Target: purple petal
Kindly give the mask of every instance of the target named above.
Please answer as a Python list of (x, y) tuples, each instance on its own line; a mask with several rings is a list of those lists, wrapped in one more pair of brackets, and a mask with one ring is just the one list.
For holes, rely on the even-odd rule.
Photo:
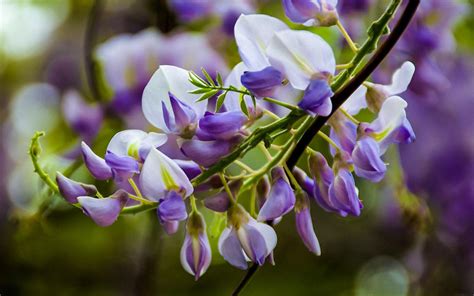
[(276, 87), (281, 86), (283, 80), (283, 76), (281, 72), (271, 66), (269, 66), (259, 71), (245, 71), (241, 77), (241, 81), (242, 85), (246, 87), (253, 94), (258, 97), (271, 97), (275, 91)]
[(82, 196), (77, 198), (78, 201), (82, 207), (84, 213), (88, 216), (98, 225), (104, 227), (109, 226), (115, 222), (119, 215), (123, 206), (121, 200), (109, 197), (107, 198), (100, 198), (100, 199), (87, 196)]
[(299, 107), (314, 116), (315, 115), (328, 116), (331, 112), (332, 108), (332, 104), (330, 99), (333, 93), (327, 81), (318, 79), (316, 80), (312, 80), (306, 89), (303, 96), (302, 100), (298, 104)]
[(218, 113), (214, 114), (207, 112), (204, 117), (199, 120), (199, 126), (198, 135), (201, 139), (206, 140), (228, 140), (235, 136), (241, 129), (243, 124), (247, 121), (247, 117), (242, 112), (238, 111), (229, 111), (231, 112)]
[(324, 210), (332, 212), (337, 210), (334, 206), (330, 200), (329, 195), (329, 187), (333, 182), (334, 178), (334, 174), (332, 170), (329, 166), (325, 158), (321, 153), (317, 152), (308, 159), (310, 171), (315, 183), (313, 195), (317, 202)]
[(317, 4), (312, 1), (306, 0), (283, 0), (283, 5), (286, 16), (292, 21), (296, 23), (304, 23), (314, 17), (319, 10)]
[(273, 250), (276, 245), (276, 234), (272, 227), (264, 223), (260, 223), (252, 218), (250, 218), (249, 222), (241, 227), (237, 232), (242, 247), (245, 252), (250, 259), (261, 266), (264, 263), (266, 258)]
[(226, 228), (222, 233), (219, 239), (218, 246), (219, 251), (226, 261), (232, 265), (240, 269), (244, 270), (248, 268), (247, 262), (239, 240), (236, 231), (230, 228)]
[(354, 179), (352, 175), (348, 170), (344, 169), (340, 169), (329, 189), (329, 197), (334, 206), (340, 210), (342, 215), (346, 213), (350, 214), (354, 216), (359, 216), (361, 212), (361, 207), (357, 193), (355, 184)]
[(223, 191), (213, 196), (205, 198), (204, 201), (204, 205), (209, 209), (216, 212), (226, 212), (228, 209), (230, 205), (230, 201), (227, 193)]
[(103, 113), (99, 105), (90, 105), (86, 103), (78, 92), (69, 90), (64, 94), (62, 110), (66, 120), (73, 130), (86, 139), (92, 139), (98, 132), (102, 123)]
[(163, 227), (163, 228), (166, 234), (171, 235), (177, 232), (179, 227), (179, 221), (165, 221), (162, 223)]
[(295, 196), (293, 190), (288, 182), (282, 178), (278, 178), (273, 184), (273, 185), (266, 201), (260, 211), (258, 215), (258, 221), (266, 221), (273, 220), (277, 218), (282, 216), (290, 211), (294, 207), (295, 201)]
[(354, 167), (356, 175), (360, 177), (365, 178), (374, 182), (379, 182), (384, 176), (387, 169), (385, 163), (381, 160), (380, 155), (380, 150), (377, 142), (373, 138), (369, 137), (364, 137), (358, 141), (352, 154), (352, 158), (354, 162)]
[(195, 125), (197, 121), (197, 117), (196, 113), (193, 108), (188, 105), (174, 96), (173, 94), (169, 93), (169, 97), (174, 117), (174, 131), (180, 134), (186, 134), (195, 128), (193, 125)]
[(170, 191), (160, 203), (158, 207), (157, 212), (160, 221), (181, 221), (187, 218), (186, 206), (182, 197), (178, 193), (174, 191)]
[(56, 182), (58, 186), (60, 194), (64, 197), (66, 201), (73, 204), (78, 202), (76, 197), (83, 196), (94, 196), (97, 192), (97, 188), (93, 185), (86, 184), (74, 181), (66, 177), (59, 172), (57, 172), (56, 177)]
[(198, 164), (193, 161), (187, 160), (173, 159), (173, 160), (184, 172), (188, 178), (190, 180), (191, 180), (200, 174), (201, 174), (202, 171)]
[(191, 235), (187, 234), (181, 252), (181, 262), (186, 271), (194, 275), (197, 281), (201, 275), (206, 271), (210, 264), (211, 260), (211, 251), (209, 241), (205, 233), (200, 233), (195, 240)]
[(81, 142), (81, 150), (85, 164), (90, 172), (96, 179), (101, 180), (106, 180), (112, 178), (113, 174), (112, 173), (112, 169), (106, 164), (105, 160), (96, 155), (85, 142)]
[(309, 250), (319, 256), (321, 253), (320, 245), (315, 233), (311, 217), (308, 197), (305, 195), (303, 198), (303, 204), (301, 207), (297, 207), (295, 211), (296, 224), (296, 228), (299, 235), (305, 245)]
[(121, 181), (130, 178), (135, 174), (137, 174), (140, 172), (138, 163), (133, 157), (127, 156), (118, 155), (112, 152), (107, 151), (105, 157), (105, 161), (107, 165), (111, 168), (115, 179)]
[(192, 160), (199, 164), (205, 167), (209, 167), (217, 162), (224, 156), (230, 153), (233, 143), (230, 141), (219, 140), (211, 141), (203, 141), (192, 139), (194, 140), (186, 140), (182, 141), (181, 146), (181, 151), (188, 157)]

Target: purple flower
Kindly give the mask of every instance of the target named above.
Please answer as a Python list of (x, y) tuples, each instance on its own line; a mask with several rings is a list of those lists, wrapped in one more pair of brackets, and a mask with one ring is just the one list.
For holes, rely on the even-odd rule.
[(108, 166), (112, 169), (113, 177), (116, 181), (120, 182), (127, 179), (131, 178), (135, 174), (139, 174), (139, 165), (137, 161), (133, 158), (129, 156), (125, 156), (117, 155), (111, 151), (107, 151), (105, 157), (105, 161)]
[(191, 180), (200, 174), (201, 174), (202, 171), (198, 164), (193, 161), (188, 160), (174, 159), (173, 160), (184, 172), (188, 178), (190, 180)]
[(302, 23), (309, 26), (312, 25), (326, 26), (330, 26), (335, 25), (338, 19), (338, 15), (336, 10), (337, 0), (283, 0), (283, 5), (285, 13), (290, 20), (296, 23)]
[(317, 152), (308, 157), (308, 164), (315, 186), (313, 187), (314, 191), (310, 194), (314, 197), (316, 201), (324, 210), (332, 212), (338, 212), (338, 210), (332, 202), (329, 197), (329, 186), (333, 183), (334, 179), (334, 174), (332, 170), (329, 166), (324, 156), (321, 153)]
[(205, 167), (209, 167), (217, 162), (224, 156), (230, 153), (234, 145), (232, 141), (219, 140), (207, 141), (203, 141), (195, 139), (191, 140), (182, 140), (180, 144), (181, 152), (192, 160), (201, 165)]
[(159, 201), (166, 198), (170, 193), (170, 191), (178, 191), (183, 194), (184, 197), (191, 195), (194, 189), (185, 173), (178, 165), (178, 164), (159, 151), (155, 148), (150, 150), (150, 151), (143, 165), (139, 180), (140, 187), (144, 196), (148, 199), (154, 201)]
[(327, 81), (322, 79), (318, 79), (316, 80), (311, 80), (311, 81), (305, 91), (302, 99), (298, 104), (299, 107), (314, 116), (316, 115), (327, 116), (331, 113), (332, 108), (332, 104), (330, 99), (333, 93)]
[(172, 112), (172, 117), (164, 101), (162, 101), (162, 108), (163, 112), (164, 122), (169, 131), (177, 134), (185, 138), (191, 138), (194, 134), (196, 128), (197, 122), (197, 117), (196, 113), (193, 108), (188, 105), (174, 96), (172, 93), (168, 93)]
[(97, 192), (97, 188), (93, 185), (86, 184), (74, 181), (66, 177), (58, 171), (56, 174), (56, 182), (58, 186), (60, 194), (64, 197), (67, 202), (74, 204), (78, 202), (76, 197), (83, 196), (94, 196)]
[(337, 170), (337, 172), (334, 181), (329, 188), (329, 198), (332, 204), (338, 209), (341, 216), (345, 216), (348, 214), (355, 216), (360, 216), (362, 206), (359, 200), (357, 190), (354, 179), (351, 173), (345, 168), (341, 168)]
[(247, 117), (242, 112), (238, 111), (228, 111), (230, 112), (216, 113), (207, 112), (199, 121), (199, 129), (197, 135), (202, 140), (229, 140), (233, 138), (241, 129), (243, 125), (247, 121)]
[(235, 205), (228, 210), (228, 227), (223, 231), (219, 239), (218, 246), (219, 251), (226, 261), (238, 268), (243, 269), (247, 269), (247, 258), (256, 263), (262, 265), (275, 247), (277, 242), (276, 234), (273, 228), (267, 224), (258, 222), (254, 219), (239, 205)]
[(78, 92), (73, 90), (69, 90), (64, 95), (62, 109), (65, 119), (73, 130), (78, 133), (81, 137), (87, 141), (92, 140), (99, 130), (103, 119), (103, 112), (99, 105), (90, 105), (86, 103)]
[(354, 149), (352, 153), (352, 158), (354, 163), (354, 167), (356, 175), (360, 177), (365, 178), (374, 182), (378, 182), (383, 179), (384, 176), (387, 169), (385, 164), (380, 157), (380, 151), (378, 143), (372, 138), (365, 136), (358, 140)]
[(310, 210), (310, 203), (307, 194), (304, 192), (298, 192), (296, 199), (295, 212), (296, 224), (296, 228), (299, 235), (306, 247), (312, 252), (319, 256), (321, 253), (320, 245), (315, 233), (311, 217)]
[(260, 210), (258, 216), (258, 221), (267, 221), (274, 220), (284, 215), (290, 211), (294, 207), (295, 201), (295, 196), (292, 188), (288, 182), (286, 178), (285, 174), (282, 168), (275, 168), (272, 172), (273, 179), (273, 183), (270, 191), (268, 195), (267, 199)]
[(175, 191), (169, 191), (162, 200), (161, 199), (157, 210), (157, 214), (159, 219), (161, 223), (165, 222), (176, 221), (181, 221), (187, 218), (186, 207), (182, 196)]
[[(356, 143), (357, 135), (357, 126), (344, 115), (340, 111), (336, 111), (330, 119), (329, 124), (331, 127), (330, 134), (330, 138), (341, 148), (348, 153), (352, 153)], [(331, 145), (330, 149), (332, 154), (336, 153), (335, 149)]]
[(112, 178), (113, 175), (112, 170), (107, 164), (105, 160), (96, 155), (89, 147), (85, 142), (81, 142), (81, 149), (85, 165), (88, 169), (95, 179), (102, 180), (106, 180)]
[(170, 4), (173, 9), (177, 14), (182, 21), (186, 22), (190, 22), (205, 16), (211, 13), (213, 1), (209, 0), (170, 0)]
[(212, 253), (208, 237), (206, 233), (206, 225), (204, 219), (200, 213), (193, 211), (190, 215), (187, 222), (186, 233), (185, 239), (180, 254), (181, 264), (186, 271), (194, 276), (197, 281), (206, 271), (211, 263)]
[[(227, 192), (223, 188), (223, 190), (216, 194), (212, 196), (208, 197), (204, 199), (204, 204), (207, 208), (217, 212), (226, 212), (229, 208), (231, 204), (230, 199)], [(229, 187), (231, 191), (234, 195), (237, 194), (239, 189), (242, 184), (241, 180), (237, 180), (229, 183)], [(223, 187), (221, 183), (219, 187)]]
[(98, 225), (104, 227), (109, 226), (115, 222), (118, 217), (128, 198), (128, 193), (122, 190), (119, 190), (109, 197), (105, 198), (96, 198), (88, 196), (81, 196), (77, 198), (78, 201), (81, 206), (84, 213), (88, 216)]
[(283, 77), (282, 73), (273, 67), (269, 66), (261, 70), (257, 71), (245, 71), (241, 77), (241, 81), (242, 85), (246, 87), (253, 94), (258, 97), (271, 97), (275, 90), (275, 88), (282, 85)]

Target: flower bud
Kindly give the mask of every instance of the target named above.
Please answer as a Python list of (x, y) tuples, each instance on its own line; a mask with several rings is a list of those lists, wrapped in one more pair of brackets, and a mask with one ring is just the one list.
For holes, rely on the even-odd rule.
[(204, 274), (208, 268), (211, 262), (212, 253), (208, 237), (206, 231), (206, 224), (204, 219), (200, 213), (196, 212), (192, 212), (187, 221), (186, 234), (185, 239), (180, 254), (181, 263), (184, 269), (189, 273), (195, 276), (196, 281)]
[(85, 142), (81, 142), (81, 151), (83, 156), (84, 162), (86, 166), (90, 172), (96, 179), (101, 180), (106, 180), (112, 178), (113, 175), (112, 170), (107, 164), (105, 160), (96, 155)]
[(97, 188), (93, 185), (86, 184), (75, 181), (66, 177), (58, 171), (56, 174), (56, 181), (60, 194), (64, 197), (67, 202), (74, 204), (78, 202), (76, 197), (83, 196), (95, 196), (97, 192)]
[(357, 176), (370, 180), (373, 182), (379, 182), (384, 176), (387, 169), (385, 164), (380, 157), (380, 151), (378, 143), (372, 138), (365, 136), (357, 141), (355, 148), (352, 154), (352, 158), (354, 162), (354, 169)]
[(310, 203), (308, 197), (306, 193), (302, 191), (297, 193), (295, 209), (296, 226), (298, 234), (307, 248), (312, 252), (319, 256), (321, 253), (319, 242), (314, 231), (313, 225), (310, 212)]
[(295, 196), (292, 188), (285, 177), (283, 169), (279, 168), (275, 168), (272, 172), (273, 180), (272, 186), (267, 199), (260, 210), (258, 216), (257, 221), (268, 221), (273, 220), (282, 216), (290, 211), (294, 207), (295, 201)]

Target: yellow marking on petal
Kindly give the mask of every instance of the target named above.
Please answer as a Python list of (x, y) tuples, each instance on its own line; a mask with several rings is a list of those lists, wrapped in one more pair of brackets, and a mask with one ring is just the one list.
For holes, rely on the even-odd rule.
[(164, 183), (167, 190), (170, 190), (179, 189), (179, 187), (175, 182), (166, 168), (167, 167), (161, 166), (161, 169)]
[(139, 143), (137, 142), (130, 144), (128, 148), (127, 153), (128, 155), (135, 158), (135, 159), (139, 159)]

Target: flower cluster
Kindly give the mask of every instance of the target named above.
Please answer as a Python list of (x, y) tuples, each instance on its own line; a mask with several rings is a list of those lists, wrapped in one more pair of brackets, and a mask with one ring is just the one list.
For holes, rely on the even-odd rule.
[[(363, 207), (353, 174), (374, 182), (382, 180), (388, 168), (382, 157), (390, 144), (407, 143), (416, 139), (405, 113), (406, 103), (399, 95), (406, 90), (414, 72), (414, 65), (407, 61), (394, 74), (390, 86), (366, 81), (339, 110), (333, 110), (331, 98), (334, 94), (331, 85), (338, 74), (335, 55), (330, 45), (318, 35), (304, 30), (292, 30), (281, 20), (265, 15), (240, 15), (235, 24), (234, 33), (241, 60), (224, 79), (221, 74), (211, 75), (204, 69), (202, 75), (176, 66), (161, 64), (145, 86), (142, 98), (142, 108), (145, 119), (160, 132), (148, 132), (130, 129), (119, 132), (109, 141), (104, 157), (98, 156), (84, 141), (81, 146), (84, 163), (96, 180), (113, 180), (119, 189), (105, 198), (94, 185), (77, 182), (58, 173), (56, 179), (60, 192), (68, 202), (77, 206), (99, 226), (110, 226), (121, 214), (156, 209), (158, 219), (168, 234), (177, 233), (180, 221), (186, 220), (186, 233), (181, 252), (181, 262), (185, 270), (197, 279), (204, 274), (211, 262), (211, 251), (203, 211), (226, 213), (227, 220), (218, 242), (218, 250), (227, 262), (240, 269), (246, 269), (249, 261), (262, 266), (267, 261), (273, 263), (273, 252), (277, 244), (277, 234), (273, 227), (285, 216), (294, 211), (297, 232), (308, 249), (318, 255), (322, 254), (310, 213), (311, 199), (325, 210), (343, 216), (359, 216)], [(331, 158), (307, 148), (309, 174), (297, 167), (291, 169), (285, 164), (295, 145), (315, 116), (329, 116), (329, 135), (318, 133), (330, 145)], [(310, 25), (333, 25), (337, 23), (336, 1), (282, 1), (289, 20)], [(255, 148), (269, 161), (257, 170), (240, 160), (246, 152)], [(376, 118), (371, 122), (361, 122), (354, 117), (366, 107)], [(111, 80), (118, 72), (107, 72)], [(196, 202), (202, 197), (205, 209)], [(274, 144), (283, 139), (283, 145)]]

